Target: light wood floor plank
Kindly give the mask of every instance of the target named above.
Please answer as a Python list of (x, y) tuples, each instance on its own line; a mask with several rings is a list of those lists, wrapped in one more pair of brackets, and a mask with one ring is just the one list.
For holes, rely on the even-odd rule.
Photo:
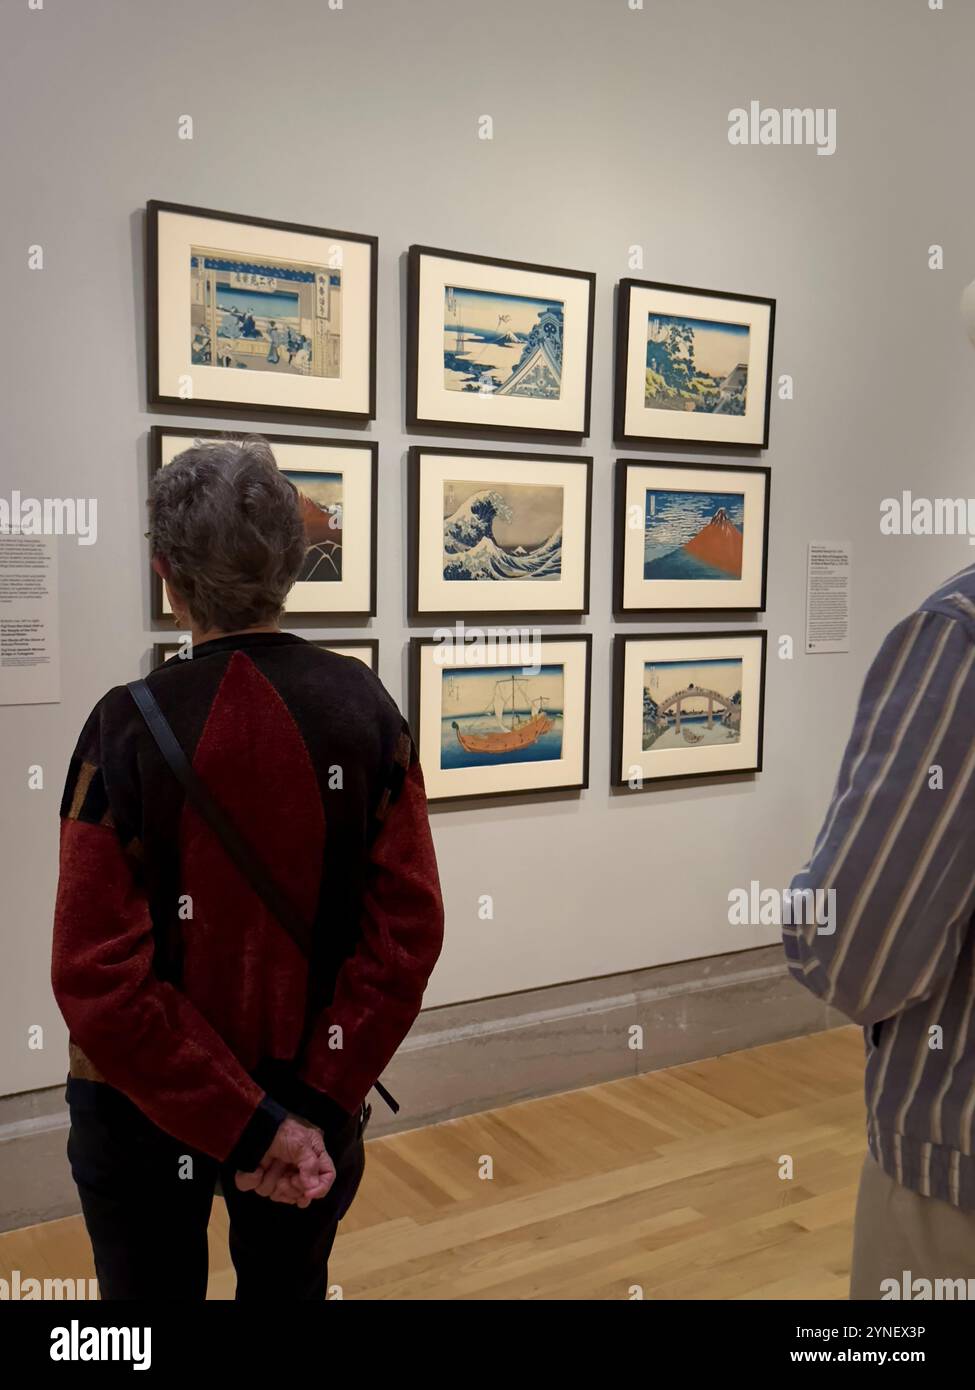
[[(359, 1196), (340, 1232), (330, 1267), (330, 1282), (341, 1284), (345, 1298), (484, 1300), (527, 1299), (627, 1299), (636, 1286), (649, 1299), (846, 1299), (852, 1216), (863, 1149), (862, 1034), (849, 1027), (513, 1106), (368, 1143), (366, 1173)], [(71, 1218), (0, 1235), (0, 1277), (89, 1278), (94, 1270), (81, 1218)], [(225, 1205), (217, 1198), (210, 1225), (211, 1299), (233, 1297)], [(792, 1179), (780, 1178), (780, 1162), (786, 1154), (794, 1161)], [(491, 1160), (493, 1177), (481, 1177), (485, 1157)]]

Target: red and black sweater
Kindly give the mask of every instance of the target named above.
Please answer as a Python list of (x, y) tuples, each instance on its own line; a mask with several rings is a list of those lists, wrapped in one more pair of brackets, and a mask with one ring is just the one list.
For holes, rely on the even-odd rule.
[(305, 1022), (309, 960), (268, 910), (183, 795), (125, 686), (110, 690), (87, 720), (70, 765), (62, 806), (60, 874), (55, 917), (52, 976), (55, 995), (71, 1034), (71, 1074), (117, 1088), (162, 1129), (196, 1149), (247, 1170), (257, 1166), (294, 1096), (270, 1096), (253, 1076), (288, 1063), (298, 1083), (338, 1115), (355, 1111), (411, 1027), (442, 944), (443, 909), (420, 769), (406, 723), (378, 680), (362, 662), (325, 651), (288, 633), (251, 633), (202, 643), (189, 661), (174, 657), (147, 678), (152, 691), (199, 776), (312, 926), (309, 946), (322, 1006), (303, 1057), (295, 1059)]

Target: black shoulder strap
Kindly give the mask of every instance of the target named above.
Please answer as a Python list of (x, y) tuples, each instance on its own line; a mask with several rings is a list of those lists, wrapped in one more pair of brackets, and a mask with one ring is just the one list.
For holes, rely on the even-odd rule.
[[(166, 762), (182, 786), (189, 801), (199, 813), (219, 840), (227, 854), (275, 918), (288, 933), (306, 958), (310, 959), (311, 935), (309, 926), (277, 883), (255, 851), (215, 800), (194, 770), (177, 738), (145, 681), (136, 679), (127, 686)], [(313, 980), (309, 979), (309, 1006), (299, 1054), (303, 1050), (313, 1025), (317, 1007)], [(375, 1088), (394, 1112), (398, 1112), (399, 1104), (377, 1080)]]

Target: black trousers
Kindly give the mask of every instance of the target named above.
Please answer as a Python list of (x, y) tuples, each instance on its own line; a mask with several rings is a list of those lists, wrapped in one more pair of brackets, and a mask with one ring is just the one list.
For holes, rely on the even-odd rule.
[(176, 1140), (158, 1128), (124, 1095), (103, 1083), (69, 1078), (66, 1091), (71, 1119), (67, 1150), (93, 1249), (101, 1299), (192, 1301), (206, 1298), (209, 1263), (207, 1228), (218, 1179), (229, 1213), (231, 1256), (237, 1276), (237, 1300), (324, 1300), (327, 1292), (327, 1264), (339, 1222), (348, 1210), (361, 1181), (365, 1162), (363, 1134), (370, 1112), (366, 1105), (339, 1128), (325, 1133), (325, 1144), (338, 1173), (330, 1193), (301, 1210), (237, 1188), (234, 1170)]

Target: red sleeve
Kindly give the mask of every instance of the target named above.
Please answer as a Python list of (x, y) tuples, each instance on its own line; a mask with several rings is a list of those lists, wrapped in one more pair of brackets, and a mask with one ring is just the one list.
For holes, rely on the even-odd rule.
[(355, 1110), (394, 1054), (420, 1011), (424, 989), (441, 950), (443, 935), (443, 906), (421, 770), (413, 757), (397, 798), (389, 805), (371, 855), (357, 948), (340, 969), (331, 1005), (320, 1014), (308, 1045), (302, 1079), (350, 1112)]
[(73, 1039), (109, 1084), (124, 1092), (155, 1124), (175, 1137), (217, 1159), (231, 1159), (240, 1168), (253, 1169), (269, 1145), (285, 1113), (253, 1081), (219, 1035), (181, 992), (153, 973), (153, 938), (148, 902), (136, 883), (131, 863), (111, 823), (96, 823), (69, 815), (62, 821), (59, 882), (55, 913), (52, 971), (53, 990)]

